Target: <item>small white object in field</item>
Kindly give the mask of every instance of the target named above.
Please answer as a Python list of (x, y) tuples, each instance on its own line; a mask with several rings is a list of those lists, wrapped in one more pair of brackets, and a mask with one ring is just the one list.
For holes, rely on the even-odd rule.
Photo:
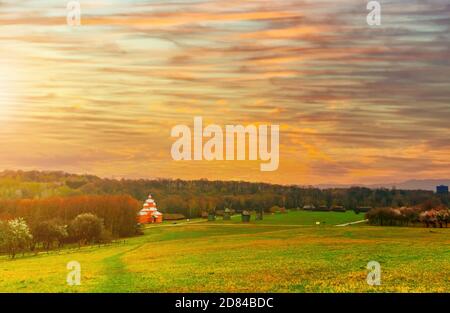
[(188, 222), (191, 220), (189, 219), (185, 220)]
[(320, 222), (318, 221), (316, 221), (316, 225), (320, 225)]

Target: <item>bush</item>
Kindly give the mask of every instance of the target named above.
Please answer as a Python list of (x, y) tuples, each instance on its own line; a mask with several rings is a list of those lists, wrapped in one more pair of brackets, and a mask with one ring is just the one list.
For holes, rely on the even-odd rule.
[(331, 210), (334, 212), (346, 212), (346, 211), (345, 207), (341, 206), (333, 206)]

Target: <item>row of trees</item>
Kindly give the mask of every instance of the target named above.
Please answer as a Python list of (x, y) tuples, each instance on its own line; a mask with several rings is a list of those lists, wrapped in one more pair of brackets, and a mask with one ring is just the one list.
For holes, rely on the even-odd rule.
[(417, 206), (431, 201), (433, 207), (440, 205), (445, 202), (442, 198), (427, 191), (413, 191), (378, 189), (374, 190), (357, 187), (346, 189), (334, 189), (322, 190), (311, 188), (283, 187), (279, 189), (275, 186), (271, 188), (264, 186), (260, 191), (253, 193), (235, 193), (227, 194), (226, 190), (221, 194), (212, 194), (196, 192), (187, 194), (182, 188), (179, 193), (174, 192), (166, 194), (156, 189), (152, 191), (158, 201), (159, 209), (164, 212), (184, 214), (189, 217), (200, 216), (201, 212), (215, 210), (222, 210), (229, 207), (239, 212), (246, 210), (258, 210), (262, 209), (267, 212), (274, 206), (284, 207), (288, 209), (302, 208), (306, 205), (317, 207), (342, 207), (348, 210), (358, 211), (359, 207), (390, 207)]
[(55, 225), (67, 225), (79, 215), (83, 213), (90, 213), (94, 214), (103, 220), (105, 229), (115, 237), (127, 237), (135, 234), (136, 228), (136, 215), (142, 204), (138, 201), (130, 196), (126, 195), (85, 195), (87, 196), (54, 197), (43, 199), (0, 199), (0, 219), (8, 220), (20, 217), (24, 218), (32, 229), (51, 229), (52, 232), (58, 233), (62, 236), (62, 231), (60, 227)]
[[(158, 179), (154, 180), (106, 179), (90, 175), (77, 175), (60, 172), (16, 171), (5, 171), (0, 174), (0, 183), (6, 180), (11, 187), (11, 198), (24, 198), (26, 193), (28, 198), (37, 198), (60, 193), (65, 196), (70, 195), (108, 195), (127, 194), (141, 201), (151, 192), (157, 200), (159, 207), (163, 212), (183, 214), (190, 217), (199, 216), (201, 212), (228, 207), (240, 211), (247, 209), (262, 209), (266, 210), (275, 205), (291, 209), (308, 205), (332, 207), (337, 206), (342, 206), (349, 210), (355, 210), (359, 207), (391, 207), (416, 206), (432, 199), (447, 206), (449, 205), (448, 195), (436, 196), (432, 191), (416, 190), (401, 190), (381, 188), (377, 189), (372, 189), (360, 187), (320, 189), (311, 187), (289, 186), (236, 181), (182, 180)], [(27, 189), (30, 184), (33, 184), (33, 189)], [(35, 184), (42, 186), (40, 190)], [(23, 193), (21, 188), (28, 191)]]
[(434, 227), (440, 226), (438, 227), (442, 228), (445, 224), (446, 229), (448, 226), (449, 221), (450, 223), (450, 210), (442, 207), (440, 208), (434, 209), (422, 212), (421, 212), (419, 217), (421, 222), (425, 224), (427, 228), (431, 226)]
[(61, 247), (66, 243), (72, 243), (77, 242), (79, 246), (98, 242), (105, 243), (111, 240), (111, 234), (106, 230), (102, 219), (91, 213), (83, 213), (74, 218), (68, 225), (64, 225), (56, 220), (38, 222), (34, 227), (30, 227), (23, 218), (18, 218), (7, 221), (0, 221), (0, 252), (7, 253), (13, 258), (19, 253), (23, 253), (27, 251), (32, 251), (36, 252), (41, 248), (47, 251), (56, 246)]
[(427, 209), (423, 207), (411, 207), (389, 208), (375, 208), (366, 213), (366, 217), (371, 225), (392, 226), (406, 226), (418, 223), (422, 223), (427, 227), (447, 227), (450, 220), (450, 210), (443, 206), (438, 206), (437, 208)]

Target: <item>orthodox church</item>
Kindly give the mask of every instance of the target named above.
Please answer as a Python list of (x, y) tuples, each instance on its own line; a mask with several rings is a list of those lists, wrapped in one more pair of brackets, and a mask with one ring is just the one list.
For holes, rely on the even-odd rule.
[(142, 224), (161, 223), (163, 219), (163, 214), (157, 210), (156, 204), (151, 195), (149, 195), (147, 200), (145, 202), (142, 209), (139, 211), (137, 219), (139, 224)]

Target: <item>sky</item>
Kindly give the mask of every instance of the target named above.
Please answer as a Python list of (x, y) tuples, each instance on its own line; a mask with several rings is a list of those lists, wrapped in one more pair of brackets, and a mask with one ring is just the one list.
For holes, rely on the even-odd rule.
[[(371, 184), (397, 182), (409, 179), (450, 178), (450, 3), (446, 0), (381, 0), (381, 26), (368, 26), (366, 19), (368, 12), (365, 0), (182, 0), (168, 1), (81, 0), (81, 26), (67, 26), (67, 1), (0, 1), (0, 169), (57, 170), (118, 178), (162, 178), (243, 180), (287, 184)], [(280, 163), (277, 171), (260, 172), (260, 161), (173, 161), (170, 151), (175, 139), (170, 136), (172, 127), (179, 124), (192, 125), (194, 116), (202, 116), (204, 125), (280, 125)]]

